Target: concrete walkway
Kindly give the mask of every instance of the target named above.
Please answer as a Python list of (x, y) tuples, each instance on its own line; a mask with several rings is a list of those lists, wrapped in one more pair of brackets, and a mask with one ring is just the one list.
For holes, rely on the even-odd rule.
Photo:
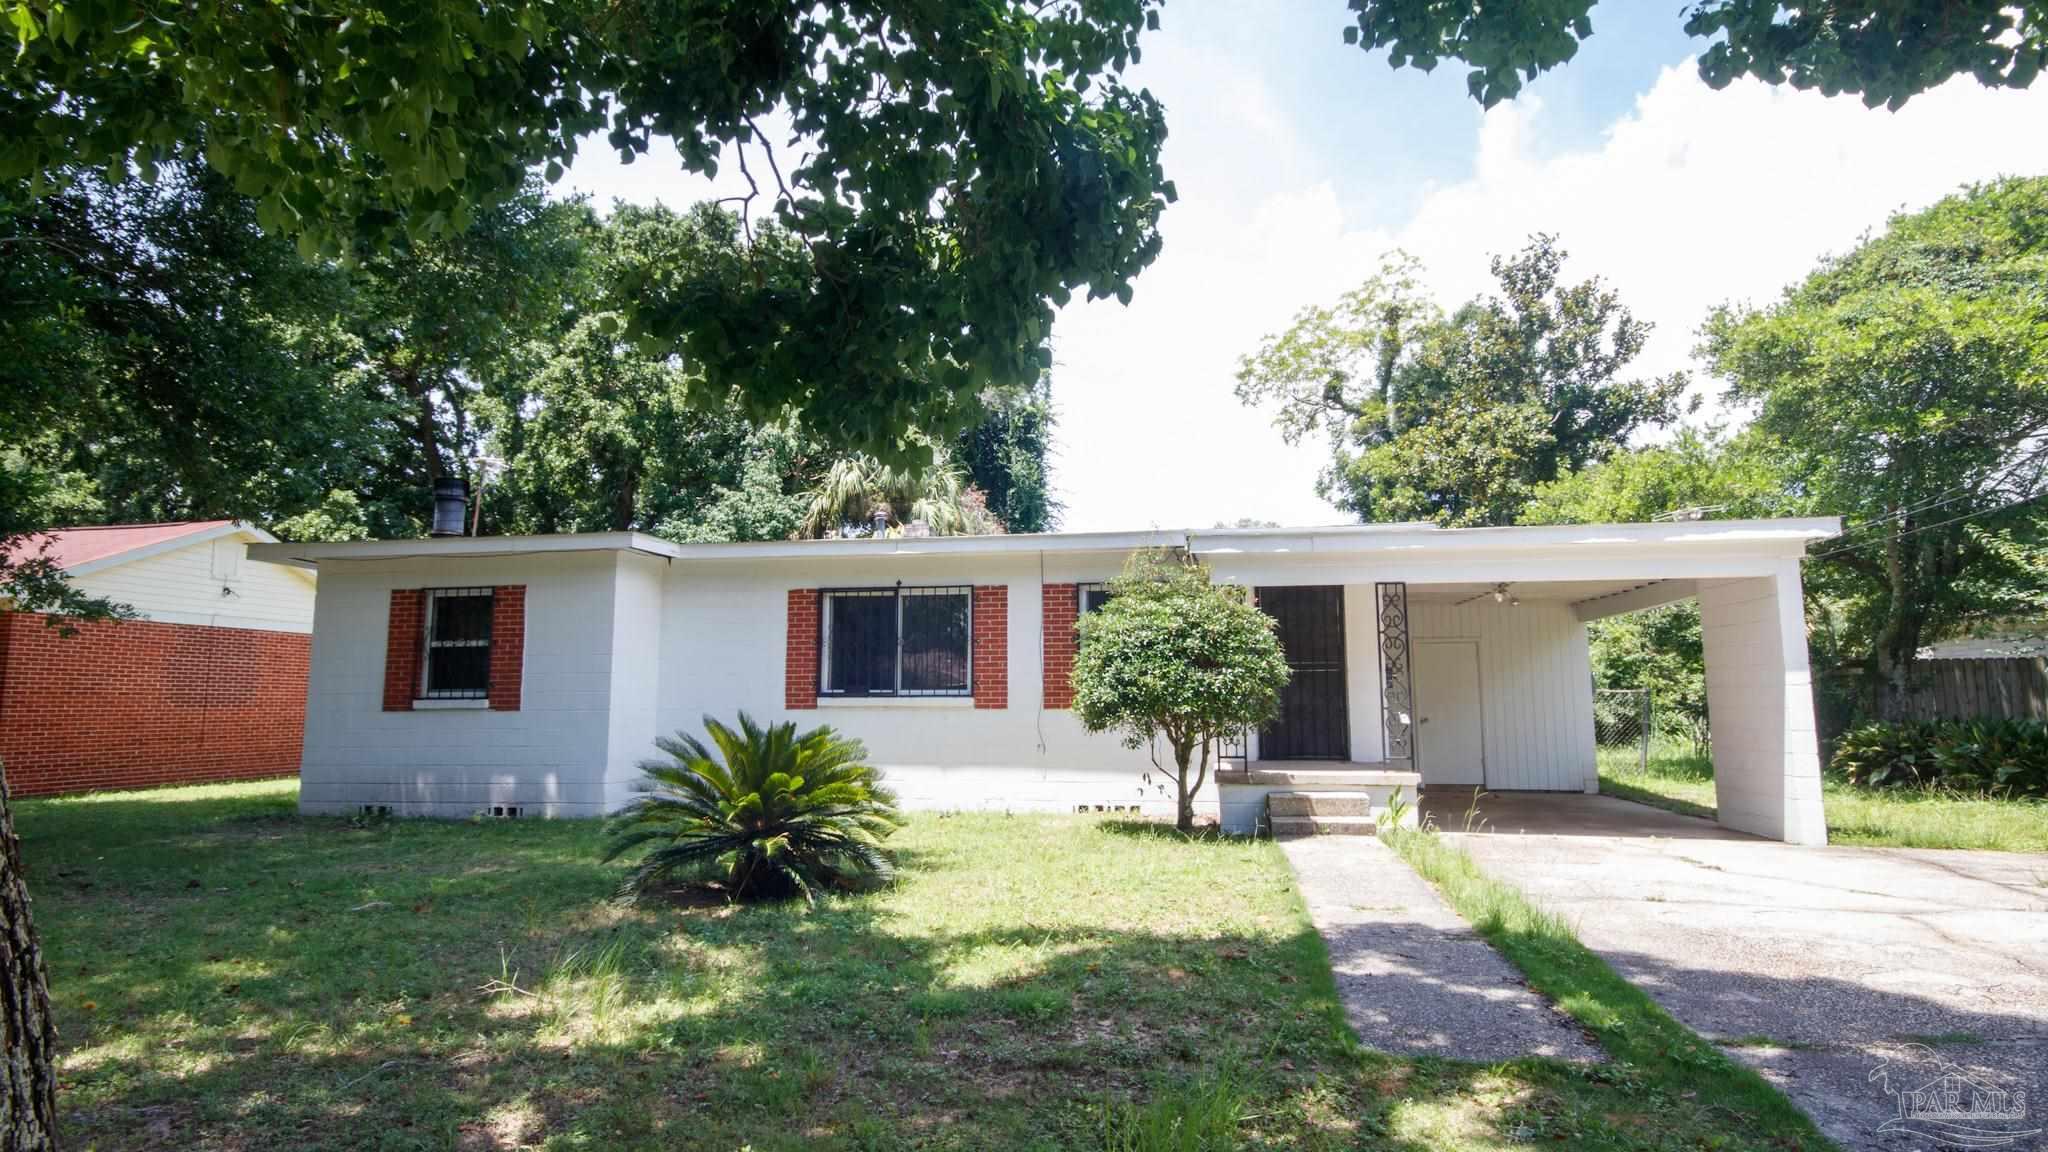
[(1728, 833), (1710, 823), (1602, 797), (1503, 797), (1481, 803), (1489, 833), (1452, 836), (1488, 872), (1571, 921), (1581, 940), (1686, 1024), (1781, 1087), (1837, 1142), (1848, 1149), (1918, 1149), (1933, 1145), (1925, 1130), (1899, 1130), (1897, 1091), (1920, 1086), (1951, 1070), (1986, 1088), (2025, 1095), (2026, 1117), (1984, 1124), (1984, 1147), (2048, 1150), (2048, 864), (2048, 856), (2004, 853), (1792, 846)]
[(1282, 841), (1315, 925), (1327, 944), (1337, 985), (1349, 1022), (1364, 1045), (1383, 1052), (1489, 1062), (1532, 1056), (1595, 1061), (1603, 1056), (1569, 1017), (1527, 987), (1516, 969), (1480, 938), (1407, 863), (1374, 838), (1332, 836)]

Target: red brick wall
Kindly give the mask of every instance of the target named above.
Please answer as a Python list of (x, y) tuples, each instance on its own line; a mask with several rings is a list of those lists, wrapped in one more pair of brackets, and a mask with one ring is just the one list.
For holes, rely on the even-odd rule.
[(1007, 586), (975, 586), (972, 591), (973, 647), (972, 689), (976, 709), (1007, 709)]
[(307, 634), (131, 621), (82, 623), (68, 639), (37, 614), (0, 613), (0, 754), (12, 792), (17, 796), (297, 775), (305, 720), (310, 638)]
[(1042, 585), (1042, 600), (1043, 700), (1046, 709), (1070, 709), (1073, 701), (1071, 674), (1077, 643), (1075, 629), (1078, 613), (1078, 585), (1070, 583)]
[(395, 589), (391, 591), (387, 631), (387, 647), (382, 706), (383, 711), (410, 711), (417, 694), (424, 638), (425, 591), (421, 589)]
[(489, 685), (489, 706), (491, 710), (516, 711), (520, 709), (522, 688), (525, 585), (495, 587), (493, 596)]
[(819, 594), (817, 589), (800, 588), (788, 590), (785, 674), (785, 708), (792, 710), (813, 709), (817, 707), (818, 665)]

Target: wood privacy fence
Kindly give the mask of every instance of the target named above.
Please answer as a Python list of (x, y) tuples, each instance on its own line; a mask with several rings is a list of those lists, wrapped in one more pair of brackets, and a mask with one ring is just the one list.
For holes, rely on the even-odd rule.
[(2014, 657), (1924, 660), (1919, 662), (1918, 686), (1912, 698), (1912, 713), (1918, 719), (1964, 719), (1977, 717), (2048, 718), (2048, 657)]
[[(2048, 657), (1924, 659), (1916, 663), (1916, 689), (1909, 707), (1914, 719), (1962, 719), (1996, 717), (2048, 719)], [(1815, 669), (1815, 709), (1823, 750), (1829, 749), (1844, 732), (1877, 718), (1877, 681), (1859, 668)]]

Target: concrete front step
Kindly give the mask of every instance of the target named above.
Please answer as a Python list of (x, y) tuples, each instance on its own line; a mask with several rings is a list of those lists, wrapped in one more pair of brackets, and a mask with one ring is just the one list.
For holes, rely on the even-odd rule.
[(1296, 791), (1268, 793), (1266, 799), (1269, 814), (1274, 817), (1321, 816), (1344, 817), (1367, 816), (1384, 809), (1388, 799), (1387, 791)]
[(1272, 815), (1269, 819), (1272, 834), (1275, 839), (1286, 839), (1316, 836), (1375, 836), (1378, 828), (1377, 815), (1357, 816), (1327, 816), (1323, 815), (1293, 816)]

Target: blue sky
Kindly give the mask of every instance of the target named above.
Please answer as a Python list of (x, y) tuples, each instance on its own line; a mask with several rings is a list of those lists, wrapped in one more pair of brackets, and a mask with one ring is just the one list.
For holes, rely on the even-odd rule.
[[(1322, 177), (1335, 181), (1346, 216), (1365, 226), (1397, 227), (1425, 185), (1471, 176), (1479, 127), (1478, 108), (1466, 93), (1465, 66), (1448, 60), (1432, 72), (1390, 67), (1383, 52), (1370, 54), (1341, 41), (1349, 12), (1340, 0), (1229, 3), (1216, 0), (1176, 0), (1165, 7), (1161, 32), (1147, 47), (1149, 65), (1135, 70), (1139, 80), (1160, 86), (1171, 117), (1184, 56), (1229, 60), (1231, 68), (1265, 78), (1273, 98), (1299, 132)], [(1594, 35), (1569, 65), (1539, 77), (1523, 91), (1545, 104), (1546, 143), (1573, 148), (1591, 141), (1654, 82), (1660, 69), (1685, 61), (1699, 43), (1683, 35), (1675, 8), (1632, 0), (1610, 0), (1593, 11)]]
[[(1572, 61), (1485, 114), (1465, 93), (1463, 67), (1451, 61), (1426, 75), (1342, 44), (1343, 0), (1172, 0), (1126, 81), (1150, 88), (1167, 108), (1166, 168), (1182, 196), (1163, 221), (1164, 253), (1138, 280), (1132, 305), (1077, 301), (1062, 311), (1055, 329), (1054, 395), (1060, 416), (1052, 480), (1070, 530), (1205, 526), (1246, 516), (1297, 525), (1342, 521), (1313, 491), (1327, 446), (1283, 444), (1264, 413), (1244, 408), (1231, 393), (1236, 361), (1305, 306), (1329, 301), (1372, 274), (1386, 250), (1399, 247), (1423, 261), (1428, 286), (1446, 308), (1488, 288), (1487, 256), (1519, 247), (1532, 231), (1554, 232), (1571, 255), (1567, 275), (1603, 277), (1656, 331), (1637, 366), (1645, 374), (1694, 371), (1693, 336), (1709, 309), (1724, 302), (1768, 302), (1824, 254), (1845, 249), (1895, 211), (1922, 207), (1971, 180), (2048, 172), (2048, 83), (2028, 93), (1985, 91), (1966, 78), (1917, 98), (1898, 113), (1745, 81), (1715, 93), (1698, 80), (1676, 4), (1607, 0), (1593, 10), (1595, 33)], [(584, 148), (563, 186), (597, 198), (688, 204), (737, 179), (732, 164), (715, 184), (682, 175), (669, 152), (622, 169), (599, 141)], [(1717, 404), (1718, 384), (1698, 375), (1704, 419), (1740, 419)]]

